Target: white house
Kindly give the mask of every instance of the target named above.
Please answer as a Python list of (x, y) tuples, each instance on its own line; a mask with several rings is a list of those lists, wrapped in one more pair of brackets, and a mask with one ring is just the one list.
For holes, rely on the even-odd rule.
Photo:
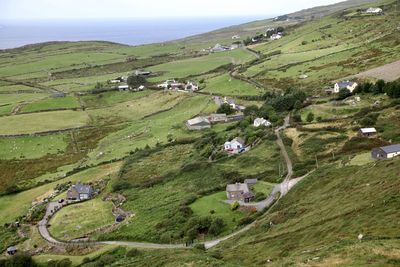
[(232, 40), (240, 39), (240, 36), (238, 35), (233, 35), (232, 38)]
[(268, 127), (272, 125), (273, 124), (269, 121), (263, 118), (256, 118), (254, 121), (253, 125), (256, 127), (264, 126)]
[(335, 93), (339, 93), (341, 89), (347, 89), (352, 93), (354, 91), (358, 84), (355, 82), (347, 81), (343, 81), (341, 82), (335, 83), (334, 87), (332, 92)]
[(188, 91), (195, 91), (199, 90), (199, 88), (198, 84), (197, 84), (193, 82), (187, 82), (185, 86), (185, 90)]
[(110, 80), (110, 83), (113, 84), (119, 83), (122, 81), (118, 80), (114, 79), (116, 80)]
[(372, 128), (361, 128), (358, 133), (360, 135), (358, 136), (364, 137), (368, 137), (373, 136), (377, 134), (377, 130), (375, 128), (371, 127)]
[(157, 85), (158, 88), (162, 88), (166, 89), (172, 84), (176, 83), (176, 81), (174, 80), (166, 80), (166, 81), (162, 83)]
[(282, 38), (282, 35), (279, 33), (275, 34), (274, 34), (269, 38), (272, 40), (278, 40)]
[(245, 146), (245, 143), (243, 139), (239, 137), (235, 137), (232, 141), (225, 142), (224, 147), (225, 151), (227, 151), (233, 153), (241, 153)]
[(375, 8), (371, 7), (367, 9), (366, 12), (368, 14), (382, 14), (383, 12), (384, 11), (380, 8)]
[(209, 120), (207, 118), (203, 117), (197, 117), (192, 119), (191, 119), (186, 122), (186, 124), (189, 130), (199, 130), (211, 128), (211, 124)]
[(225, 51), (230, 50), (230, 48), (219, 44), (216, 44), (212, 49), (211, 47), (211, 51), (214, 52), (221, 52)]

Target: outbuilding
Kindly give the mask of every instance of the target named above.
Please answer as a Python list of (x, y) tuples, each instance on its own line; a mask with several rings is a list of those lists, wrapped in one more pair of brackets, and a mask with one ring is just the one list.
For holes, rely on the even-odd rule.
[(358, 133), (359, 136), (362, 137), (369, 137), (377, 135), (377, 130), (374, 128), (361, 128)]
[(390, 159), (400, 155), (400, 144), (395, 144), (391, 145), (377, 148), (374, 148), (371, 153), (372, 154), (372, 158), (377, 160)]

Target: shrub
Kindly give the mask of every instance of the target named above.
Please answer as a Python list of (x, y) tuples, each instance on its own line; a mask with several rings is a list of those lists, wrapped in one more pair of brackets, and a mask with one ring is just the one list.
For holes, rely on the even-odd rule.
[(236, 201), (232, 203), (231, 204), (230, 206), (232, 211), (237, 210), (238, 209), (240, 205), (238, 201)]
[(247, 225), (253, 222), (254, 220), (254, 218), (250, 216), (248, 216), (243, 218), (238, 222), (239, 227), (240, 226)]
[(309, 112), (306, 119), (308, 123), (309, 121), (309, 123), (313, 121), (314, 119), (314, 115), (311, 111), (310, 114)]
[(135, 257), (139, 255), (140, 253), (140, 251), (138, 249), (134, 248), (130, 249), (128, 252), (127, 250), (126, 257)]
[(215, 218), (211, 223), (211, 224), (209, 228), (209, 233), (212, 235), (216, 236), (220, 234), (223, 230), (225, 226), (225, 223), (222, 218)]
[(204, 244), (196, 244), (194, 247), (195, 249), (205, 251), (206, 250)]

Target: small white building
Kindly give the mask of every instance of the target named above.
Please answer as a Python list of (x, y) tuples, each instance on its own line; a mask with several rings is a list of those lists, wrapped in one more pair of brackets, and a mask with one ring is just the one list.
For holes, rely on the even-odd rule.
[(278, 40), (282, 38), (282, 35), (279, 33), (275, 34), (274, 34), (269, 38), (272, 40)]
[(352, 93), (358, 85), (356, 82), (348, 81), (344, 81), (336, 83), (335, 84), (333, 90), (331, 90), (331, 93), (339, 93), (341, 89), (347, 89)]
[(157, 85), (158, 88), (162, 88), (166, 89), (171, 85), (176, 83), (176, 81), (174, 80), (166, 80), (166, 81), (162, 83)]
[(211, 124), (209, 120), (207, 118), (203, 117), (197, 117), (192, 119), (191, 119), (186, 122), (186, 124), (189, 130), (199, 130), (211, 128)]
[(377, 130), (375, 128), (371, 127), (372, 128), (361, 128), (358, 133), (360, 137), (368, 137), (373, 136), (377, 134)]
[(263, 118), (256, 118), (254, 121), (253, 125), (256, 127), (264, 126), (267, 127), (271, 126), (272, 124), (271, 122)]
[(238, 153), (242, 152), (245, 146), (245, 143), (243, 139), (239, 137), (237, 137), (230, 141), (225, 142), (224, 147), (225, 151), (227, 151), (233, 153)]
[(114, 80), (110, 80), (110, 83), (113, 84), (120, 83), (121, 81), (116, 79)]
[(232, 38), (232, 40), (236, 40), (242, 38), (238, 35), (233, 35)]
[(187, 82), (185, 86), (185, 90), (188, 91), (198, 91), (199, 89), (199, 88), (198, 84), (197, 84), (193, 82)]
[(366, 12), (368, 14), (382, 14), (383, 12), (384, 11), (380, 8), (375, 8), (371, 7), (367, 9)]

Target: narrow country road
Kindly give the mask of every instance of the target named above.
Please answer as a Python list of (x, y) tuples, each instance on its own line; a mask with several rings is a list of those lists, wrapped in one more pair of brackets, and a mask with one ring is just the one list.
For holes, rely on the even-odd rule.
[[(118, 241), (106, 241), (84, 242), (78, 241), (72, 242), (68, 242), (57, 240), (51, 236), (48, 230), (48, 222), (55, 213), (67, 204), (67, 203), (60, 204), (56, 202), (50, 202), (47, 207), (45, 216), (38, 224), (39, 234), (47, 241), (55, 245), (64, 246), (73, 243), (73, 244), (92, 245), (118, 245), (136, 248), (153, 249), (185, 249), (192, 248), (192, 246), (187, 246), (184, 244), (160, 244), (140, 242)], [(293, 186), (304, 178), (308, 176), (311, 172), (299, 178), (291, 179), (293, 175), (292, 163), (280, 135), (280, 131), (285, 129), (289, 126), (290, 114), (284, 120), (284, 124), (275, 130), (275, 133), (277, 137), (277, 143), (286, 162), (287, 168), (287, 174), (283, 182), (275, 186), (271, 194), (266, 200), (256, 203), (243, 203), (243, 205), (249, 205), (256, 206), (259, 211), (271, 206), (275, 202), (277, 193), (280, 193), (280, 198), (286, 194)], [(232, 233), (229, 235), (213, 240), (202, 242), (207, 250), (217, 245), (221, 242), (247, 231), (256, 225), (257, 221), (254, 222), (237, 231)]]

